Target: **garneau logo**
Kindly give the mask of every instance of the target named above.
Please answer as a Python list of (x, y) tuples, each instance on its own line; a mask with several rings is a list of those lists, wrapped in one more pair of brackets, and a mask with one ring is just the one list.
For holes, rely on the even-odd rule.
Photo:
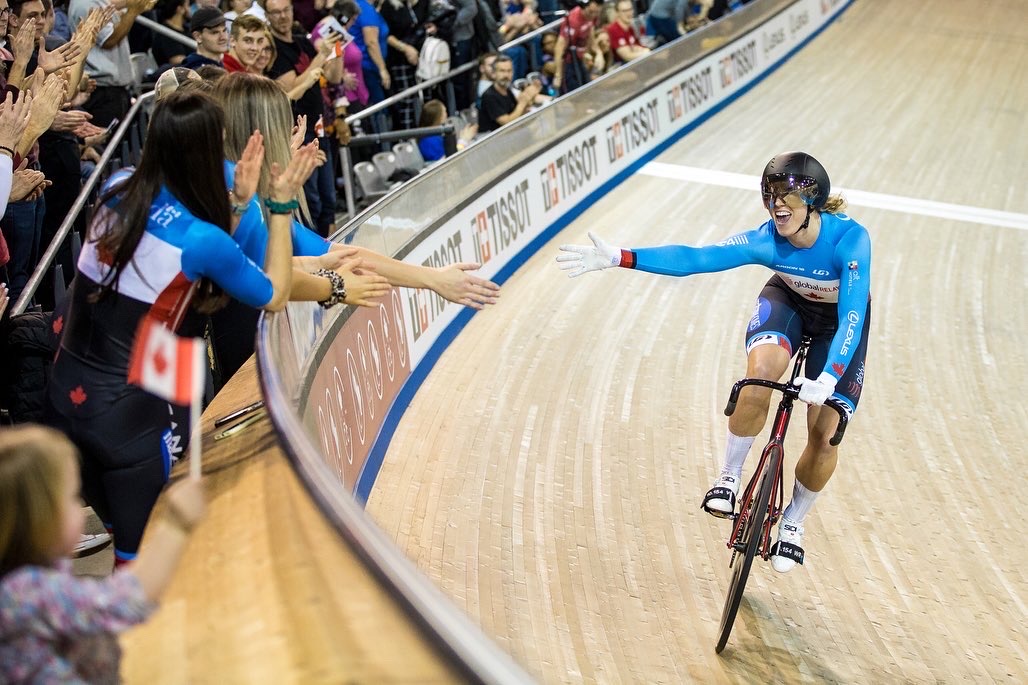
[(831, 273), (827, 270), (819, 269), (811, 271), (813, 272), (811, 273), (816, 276), (826, 276), (830, 274)]
[(855, 328), (859, 320), (859, 314), (854, 310), (850, 310), (847, 314), (846, 318), (849, 323), (848, 324), (845, 337), (840, 350), (840, 356), (848, 356), (850, 346), (855, 335)]

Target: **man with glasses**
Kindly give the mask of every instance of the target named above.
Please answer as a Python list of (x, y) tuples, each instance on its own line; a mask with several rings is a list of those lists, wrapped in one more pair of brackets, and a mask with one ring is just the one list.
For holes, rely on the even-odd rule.
[(612, 49), (618, 61), (623, 64), (649, 53), (649, 48), (644, 47), (641, 43), (640, 29), (636, 29), (634, 22), (635, 13), (633, 4), (631, 0), (618, 0), (615, 6), (615, 14), (614, 21), (605, 28), (610, 38)]

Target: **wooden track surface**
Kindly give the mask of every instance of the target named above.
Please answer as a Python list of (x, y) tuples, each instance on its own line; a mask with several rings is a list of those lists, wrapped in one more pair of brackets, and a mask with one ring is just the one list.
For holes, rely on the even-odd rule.
[[(209, 516), (195, 532), (174, 579), (152, 620), (122, 637), (124, 656), (122, 674), (127, 683), (248, 683), (460, 683), (460, 677), (438, 655), (317, 510), (275, 441), (272, 425), (266, 416), (236, 435), (216, 441), (213, 420), (258, 398), (255, 366), (252, 358), (217, 396), (203, 416), (204, 475), (209, 501)], [(184, 476), (189, 468), (184, 464), (173, 476)], [(160, 501), (154, 515), (159, 517), (162, 505)]]
[[(873, 321), (864, 397), (840, 453), (840, 467), (807, 521), (807, 564), (784, 577), (757, 561), (729, 646), (719, 658), (713, 649), (728, 580), (727, 527), (698, 508), (722, 460), (727, 422), (721, 414), (730, 384), (744, 372), (743, 333), (767, 271), (756, 267), (683, 279), (614, 270), (569, 281), (553, 263), (558, 243), (585, 243), (590, 229), (617, 245), (706, 244), (764, 221), (756, 191), (682, 182), (639, 173), (601, 199), (505, 284), (500, 305), (474, 317), (428, 377), (397, 430), (367, 509), (418, 565), (527, 669), (543, 682), (912, 682), (1028, 682), (1028, 525), (1018, 503), (1026, 485), (1026, 276), (1028, 231), (852, 205), (850, 214), (869, 228), (873, 243)], [(1028, 106), (1028, 4), (1021, 0), (912, 2), (862, 0), (775, 74), (660, 156), (658, 162), (757, 175), (771, 154), (805, 148), (823, 161), (838, 185), (860, 190), (1027, 214)], [(787, 443), (787, 493), (805, 429), (797, 415)]]

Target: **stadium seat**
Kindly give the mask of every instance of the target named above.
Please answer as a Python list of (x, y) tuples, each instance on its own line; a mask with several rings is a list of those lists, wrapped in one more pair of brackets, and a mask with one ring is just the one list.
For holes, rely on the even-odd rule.
[(378, 170), (374, 164), (370, 162), (359, 162), (353, 166), (353, 171), (359, 186), (365, 198), (369, 200), (374, 200), (384, 195), (389, 192), (390, 186), (380, 174)]
[(416, 144), (410, 141), (397, 143), (393, 147), (393, 152), (395, 156), (398, 167), (417, 172), (421, 171), (425, 166), (425, 161), (421, 154), (420, 150)]

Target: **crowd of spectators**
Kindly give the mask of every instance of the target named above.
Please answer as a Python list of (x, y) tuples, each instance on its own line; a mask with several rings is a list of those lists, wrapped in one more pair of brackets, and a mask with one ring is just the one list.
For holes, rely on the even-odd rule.
[[(559, 0), (466, 0), (222, 0), (113, 0), (72, 0), (66, 5), (49, 0), (0, 0), (3, 71), (0, 81), (8, 92), (41, 90), (43, 81), (61, 79), (66, 85), (52, 119), (43, 126), (42, 101), (25, 136), (13, 149), (12, 188), (0, 226), (0, 277), (12, 302), (19, 296), (98, 160), (111, 130), (126, 116), (133, 98), (171, 67), (188, 67), (209, 78), (224, 72), (246, 71), (274, 78), (288, 93), (296, 116), (304, 123), (304, 142), (318, 140), (325, 162), (305, 188), (311, 227), (323, 236), (332, 233), (341, 200), (340, 146), (350, 143), (352, 133), (382, 133), (419, 127), (423, 102), (435, 97), (454, 107), (450, 114), (486, 133), (526, 113), (549, 98), (567, 92), (731, 9), (725, 0)], [(451, 70), (476, 59), (479, 67), (452, 79), (453, 100), (439, 87), (423, 98), (409, 97), (362, 121), (353, 132), (342, 119), (413, 86), (428, 37), (448, 45)], [(501, 74), (493, 70), (499, 46), (553, 21), (556, 28), (503, 51)], [(55, 259), (64, 283), (73, 277), (72, 253), (66, 240)], [(58, 295), (52, 278), (47, 278), (34, 297), (44, 310), (52, 308)], [(351, 160), (370, 159), (376, 148), (353, 146)], [(153, 30), (136, 17), (156, 21), (164, 30)], [(152, 68), (142, 75), (140, 63)]]
[[(455, 113), (440, 99), (405, 98), (365, 123), (373, 133), (439, 127), (459, 111), (461, 122), (455, 145), (434, 134), (417, 140), (422, 156), (432, 162), (515, 120), (552, 97), (572, 90), (733, 8), (726, 0), (656, 0), (645, 14), (638, 0), (583, 0), (563, 13), (552, 0), (224, 0), (91, 0), (0, 0), (0, 319), (23, 292), (44, 251), (64, 223), (116, 126), (127, 118), (135, 96), (154, 87), (159, 104), (138, 168), (112, 176), (91, 223), (83, 258), (97, 274), (112, 268), (120, 275), (112, 282), (95, 281), (104, 296), (85, 295), (89, 280), (73, 262), (70, 240), (58, 248), (55, 277), (33, 293), (39, 314), (59, 309), (30, 340), (41, 365), (30, 374), (9, 371), (15, 355), (4, 349), (0, 404), (8, 419), (48, 421), (74, 440), (74, 447), (58, 434), (31, 429), (0, 434), (0, 489), (9, 494), (32, 491), (36, 468), (48, 462), (45, 487), (35, 489), (53, 502), (46, 516), (68, 519), (59, 541), (50, 527), (30, 530), (40, 555), (15, 541), (13, 518), (37, 514), (8, 496), (0, 539), (0, 582), (22, 567), (54, 567), (52, 578), (27, 571), (0, 589), (0, 604), (40, 587), (88, 600), (63, 567), (65, 557), (102, 536), (82, 536), (75, 448), (83, 452), (87, 432), (93, 454), (81, 458), (93, 499), (108, 505), (124, 521), (128, 494), (109, 502), (95, 493), (111, 488), (103, 469), (120, 472), (122, 490), (133, 492), (138, 485), (120, 464), (100, 464), (113, 449), (104, 422), (113, 420), (105, 409), (85, 421), (76, 413), (87, 399), (109, 399), (129, 415), (143, 405), (138, 387), (128, 410), (125, 370), (103, 356), (126, 357), (136, 327), (103, 298), (118, 290), (122, 265), (156, 259), (138, 236), (153, 229), (156, 188), (184, 204), (168, 217), (194, 211), (178, 194), (194, 195), (218, 210), (209, 221), (194, 216), (233, 258), (245, 253), (247, 272), (268, 297), (246, 301), (247, 290), (214, 258), (191, 279), (202, 286), (206, 278), (235, 298), (226, 305), (218, 291), (202, 291), (212, 309), (192, 324), (205, 335), (224, 380), (250, 356), (258, 308), (280, 309), (286, 299), (371, 306), (388, 285), (430, 289), (447, 300), (478, 309), (496, 302), (496, 285), (467, 273), (475, 264), (430, 268), (322, 240), (336, 229), (339, 148), (351, 144), (351, 132), (344, 118), (414, 86), (429, 37), (448, 46), (451, 68), (477, 61), (478, 68), (453, 79)], [(140, 613), (165, 585), (173, 560), (162, 559), (159, 579), (149, 577), (149, 563), (140, 557), (136, 566), (142, 587), (90, 586), (88, 591), (120, 601), (130, 591)], [(163, 471), (155, 470), (149, 500), (132, 511), (133, 526), (114, 527), (120, 562), (132, 562), (152, 503), (168, 479), (171, 456)], [(202, 491), (189, 485), (172, 495), (170, 536), (188, 533), (203, 514)], [(25, 395), (43, 395), (49, 415), (10, 412), (12, 377)], [(539, 28), (555, 17), (558, 28), (499, 51), (500, 45)], [(140, 448), (141, 460), (164, 459), (164, 436)], [(168, 288), (142, 304), (150, 316), (170, 289), (186, 287), (174, 275)], [(143, 411), (155, 432), (169, 419), (159, 411)], [(144, 436), (134, 418), (120, 427), (142, 445)], [(194, 240), (189, 253), (207, 253), (208, 243)], [(85, 391), (80, 379), (90, 374), (102, 379)], [(78, 284), (65, 302), (60, 281)], [(101, 323), (118, 336), (88, 333)], [(50, 647), (41, 639), (34, 647), (42, 659)], [(0, 342), (6, 344), (11, 322), (4, 321)], [(140, 284), (161, 274), (145, 274), (136, 266)], [(125, 235), (107, 245), (103, 232)], [(98, 629), (114, 633), (121, 619)], [(85, 212), (75, 233), (86, 234)], [(69, 375), (67, 369), (78, 364), (87, 371)], [(206, 145), (194, 134), (204, 124)]]

